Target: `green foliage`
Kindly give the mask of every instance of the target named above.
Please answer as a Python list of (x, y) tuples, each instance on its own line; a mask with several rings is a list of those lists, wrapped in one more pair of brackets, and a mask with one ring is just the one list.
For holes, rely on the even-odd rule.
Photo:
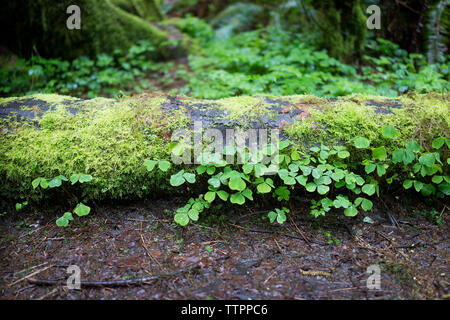
[[(59, 175), (55, 177), (50, 179), (39, 177), (33, 180), (32, 183), (33, 188), (35, 189), (39, 187), (43, 189), (50, 189), (57, 188), (61, 187), (66, 194), (71, 194), (68, 189), (63, 187), (62, 183), (70, 181), (72, 187), (75, 183), (84, 184), (89, 182), (93, 180), (92, 176), (88, 174), (78, 174), (72, 174), (69, 179), (63, 175)], [(80, 201), (73, 210), (73, 213), (80, 217), (88, 215), (90, 212), (91, 208), (87, 206)], [(69, 224), (69, 222), (74, 220), (73, 217), (72, 212), (65, 212), (61, 217), (56, 220), (57, 226), (63, 227), (67, 227)], [(75, 199), (78, 199), (78, 197), (74, 195), (71, 196)], [(82, 193), (83, 198), (87, 193)], [(17, 210), (17, 203), (16, 208)]]
[[(436, 152), (426, 152), (417, 142), (412, 140), (405, 144), (405, 148), (391, 152), (384, 145), (370, 148), (369, 139), (357, 136), (346, 145), (327, 146), (323, 144), (309, 148), (308, 153), (299, 152), (288, 139), (278, 142), (278, 153), (266, 163), (254, 162), (272, 154), (271, 150), (275, 150), (276, 146), (269, 144), (251, 154), (248, 147), (227, 146), (221, 154), (202, 154), (199, 158), (205, 160), (196, 167), (195, 173), (190, 173), (190, 183), (200, 180), (202, 175), (208, 175), (208, 191), (195, 198), (191, 198), (187, 204), (178, 210), (174, 218), (178, 224), (185, 226), (191, 221), (198, 221), (200, 213), (219, 200), (236, 205), (242, 205), (249, 201), (255, 201), (254, 197), (263, 198), (269, 195), (281, 202), (289, 202), (291, 190), (314, 193), (318, 199), (312, 199), (310, 213), (315, 217), (323, 216), (333, 208), (343, 210), (344, 216), (355, 217), (360, 210), (371, 211), (374, 203), (363, 195), (372, 196), (382, 194), (382, 188), (387, 185), (399, 185), (407, 189), (413, 187), (424, 196), (433, 196), (444, 197), (449, 195), (448, 161), (441, 161), (449, 151), (450, 139), (443, 137), (437, 138), (431, 143)], [(281, 224), (286, 220), (286, 215), (289, 211), (286, 207), (276, 208), (267, 214), (271, 224), (276, 221)], [(398, 139), (399, 132), (393, 125), (387, 125), (380, 130), (380, 134), (387, 142)], [(183, 169), (170, 177), (170, 184), (176, 188), (188, 180)], [(352, 160), (350, 149), (354, 147), (358, 153), (363, 153), (363, 159), (359, 164)], [(240, 158), (244, 162), (236, 165), (226, 164), (223, 158), (227, 155), (234, 155), (236, 162)], [(152, 170), (156, 167), (157, 161), (147, 160), (143, 163)], [(267, 173), (275, 174), (270, 177), (263, 177)], [(208, 173), (207, 168), (215, 168)], [(329, 197), (335, 195), (334, 199)]]
[(383, 39), (379, 39), (368, 41), (367, 49), (368, 53), (363, 60), (364, 64), (359, 72), (354, 66), (345, 64), (331, 57), (324, 51), (320, 51), (312, 44), (305, 41), (304, 35), (291, 33), (275, 28), (241, 33), (228, 39), (213, 39), (205, 45), (204, 55), (190, 55), (188, 64), (194, 73), (186, 77), (188, 84), (180, 91), (193, 97), (204, 98), (220, 98), (239, 95), (269, 94), (276, 95), (309, 94), (334, 97), (356, 93), (391, 96), (414, 90), (419, 92), (440, 91), (449, 91), (448, 75), (448, 59), (429, 67), (424, 57), (418, 54), (408, 54), (396, 45)]
[(47, 59), (39, 57), (34, 57), (28, 61), (20, 59), (10, 68), (0, 68), (0, 95), (9, 95), (13, 94), (17, 96), (36, 92), (43, 93), (51, 93), (55, 92), (79, 96), (85, 94), (91, 98), (99, 95), (114, 96), (127, 91), (139, 92), (152, 87), (147, 77), (156, 77), (156, 71), (163, 72), (171, 65), (153, 61), (155, 47), (148, 41), (143, 40), (130, 47), (126, 55), (117, 50), (113, 55), (100, 54), (93, 60), (85, 56), (76, 59), (70, 62), (57, 59)]
[(334, 97), (357, 93), (390, 96), (395, 96), (409, 91), (426, 92), (435, 91), (444, 92), (449, 90), (449, 76), (448, 57), (443, 57), (433, 65), (428, 65), (424, 56), (417, 54), (409, 54), (397, 45), (381, 38), (367, 41), (367, 53), (363, 58), (363, 64), (359, 69), (329, 56), (325, 50), (320, 51), (301, 34), (296, 34), (274, 27), (241, 33), (226, 39), (214, 36), (212, 28), (202, 20), (189, 16), (175, 23), (182, 31), (199, 40), (203, 48), (188, 57), (190, 71), (180, 68), (173, 72), (174, 62), (155, 62), (157, 49), (151, 42), (144, 40), (133, 44), (126, 53), (117, 50), (112, 54), (99, 54), (93, 59), (81, 57), (71, 61), (35, 57), (27, 61), (20, 59), (11, 67), (0, 69), (0, 95), (21, 95), (37, 92), (95, 96), (114, 96), (124, 93), (139, 92), (156, 89), (155, 84), (161, 87), (170, 87), (175, 80), (186, 82), (184, 87), (172, 91), (198, 98), (220, 98), (242, 95), (268, 94), (275, 95), (312, 94), (319, 96)]

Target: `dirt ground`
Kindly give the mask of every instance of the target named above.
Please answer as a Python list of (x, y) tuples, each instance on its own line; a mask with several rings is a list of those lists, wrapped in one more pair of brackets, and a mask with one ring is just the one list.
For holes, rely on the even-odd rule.
[[(438, 208), (442, 222), (439, 226), (424, 210), (392, 208), (394, 221), (390, 220), (379, 202), (369, 216), (374, 223), (363, 222), (364, 214), (349, 219), (338, 212), (318, 221), (308, 214), (308, 202), (292, 205), (290, 218), (282, 225), (270, 225), (262, 219), (268, 213), (245, 207), (239, 212), (228, 212), (219, 217), (182, 229), (173, 223), (170, 212), (183, 204), (182, 198), (169, 201), (158, 200), (122, 205), (101, 205), (89, 216), (72, 223), (71, 227), (65, 229), (55, 226), (56, 215), (22, 212), (0, 218), (0, 299), (275, 299), (449, 299), (449, 274), (448, 207)], [(113, 281), (107, 285), (70, 290), (66, 286), (68, 265), (78, 265), (81, 270), (81, 281)], [(380, 289), (367, 289), (368, 267), (375, 264), (380, 267)], [(154, 276), (141, 284), (126, 286), (114, 286), (114, 281), (134, 280)], [(59, 280), (53, 286), (30, 283), (31, 278), (41, 280)]]

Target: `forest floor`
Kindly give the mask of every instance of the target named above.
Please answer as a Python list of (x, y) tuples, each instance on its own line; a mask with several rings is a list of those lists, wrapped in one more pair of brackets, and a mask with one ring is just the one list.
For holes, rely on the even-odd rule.
[[(175, 226), (167, 210), (173, 210), (183, 204), (183, 199), (170, 200), (153, 200), (134, 204), (102, 205), (92, 214), (64, 229), (55, 226), (56, 215), (48, 214), (7, 215), (0, 219), (0, 299), (322, 299), (422, 299), (449, 298), (449, 231), (448, 210), (445, 205), (441, 213), (442, 222), (439, 226), (421, 211), (392, 208), (394, 219), (392, 224), (381, 204), (375, 204), (370, 223), (363, 222), (363, 214), (351, 219), (337, 214), (318, 220), (308, 214), (308, 202), (291, 207), (290, 218), (282, 225), (270, 225), (259, 217), (268, 214), (249, 209), (245, 212), (228, 213), (225, 219), (217, 219), (183, 228)], [(113, 281), (107, 285), (70, 290), (66, 287), (68, 265), (78, 265), (81, 270), (81, 281)], [(368, 267), (375, 264), (380, 267), (380, 289), (367, 288)], [(151, 276), (155, 277), (137, 285), (125, 286), (114, 286), (114, 281), (133, 280)], [(57, 285), (42, 285), (29, 282), (33, 279), (58, 279)]]

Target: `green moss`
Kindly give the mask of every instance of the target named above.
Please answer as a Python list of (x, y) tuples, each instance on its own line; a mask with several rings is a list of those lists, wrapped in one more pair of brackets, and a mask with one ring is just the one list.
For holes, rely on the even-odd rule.
[[(329, 102), (318, 107), (309, 109), (310, 117), (302, 121), (296, 122), (285, 129), (288, 136), (297, 142), (303, 149), (317, 143), (332, 144), (341, 144), (349, 141), (356, 136), (363, 136), (370, 140), (373, 145), (388, 143), (382, 138), (381, 130), (384, 125), (393, 125), (400, 133), (399, 137), (391, 142), (387, 146), (392, 149), (400, 146), (411, 139), (415, 139), (423, 145), (429, 145), (432, 140), (440, 136), (449, 136), (450, 120), (448, 98), (448, 94), (433, 94), (416, 95), (414, 98), (402, 97), (397, 104), (392, 105), (392, 99), (374, 96), (354, 96), (341, 98), (334, 102)], [(386, 107), (380, 107), (381, 111), (367, 102), (372, 99), (375, 103), (386, 103)], [(404, 107), (399, 108), (400, 104)]]
[(242, 127), (246, 127), (253, 122), (259, 121), (260, 117), (265, 117), (272, 118), (278, 114), (274, 111), (268, 109), (268, 104), (261, 98), (249, 96), (239, 96), (241, 97), (236, 97), (221, 99), (216, 101), (218, 104), (219, 109), (225, 110), (227, 114), (226, 118), (235, 123), (239, 123)]
[[(0, 118), (0, 177), (2, 181), (0, 188), (0, 197), (6, 199), (18, 199), (23, 196), (41, 196), (31, 188), (31, 181), (38, 177), (51, 178), (60, 174), (69, 175), (80, 172), (91, 174), (96, 180), (89, 184), (89, 194), (96, 199), (114, 199), (143, 197), (166, 190), (169, 172), (164, 174), (157, 170), (148, 173), (143, 165), (145, 159), (170, 159), (168, 146), (172, 130), (191, 125), (187, 110), (195, 104), (206, 104), (227, 112), (226, 118), (232, 122), (241, 123), (237, 127), (246, 127), (261, 117), (274, 118), (279, 114), (277, 103), (270, 103), (263, 97), (239, 97), (216, 100), (193, 100), (183, 99), (183, 103), (194, 104), (172, 109), (166, 96), (144, 95), (119, 100), (100, 98), (89, 100), (81, 100), (63, 96), (47, 95), (35, 95), (21, 98), (17, 100), (33, 98), (54, 106), (51, 111), (43, 112), (39, 119), (20, 122)], [(376, 96), (351, 96), (332, 101), (311, 96), (299, 96), (277, 97), (281, 101), (306, 106), (310, 116), (297, 120), (284, 129), (287, 136), (303, 149), (316, 143), (337, 144), (347, 142), (356, 136), (363, 136), (369, 139), (373, 145), (382, 144), (392, 149), (413, 138), (420, 142), (425, 148), (430, 148), (431, 141), (438, 136), (449, 136), (450, 121), (449, 94), (434, 94), (403, 96), (398, 101)], [(385, 141), (381, 134), (382, 126), (391, 124), (400, 132), (400, 136), (391, 142)], [(391, 108), (377, 109), (381, 101)], [(1, 103), (11, 103), (16, 99), (3, 99)], [(73, 115), (73, 108), (79, 110)]]
[(60, 174), (68, 176), (74, 173), (81, 172), (92, 174), (97, 180), (88, 187), (89, 194), (94, 198), (100, 199), (104, 198), (117, 199), (131, 197), (140, 197), (156, 190), (163, 190), (166, 185), (167, 177), (158, 172), (148, 174), (143, 165), (144, 158), (169, 158), (167, 137), (163, 133), (187, 124), (184, 114), (166, 115), (160, 109), (162, 99), (156, 99), (146, 103), (144, 99), (127, 99), (119, 102), (91, 101), (78, 114), (74, 115), (68, 112), (68, 107), (62, 104), (57, 105), (54, 111), (45, 113), (38, 122), (40, 129), (25, 124), (16, 129), (15, 134), (0, 135), (0, 175), (3, 179), (0, 195), (5, 198), (13, 198), (32, 193), (31, 181), (37, 177), (50, 178)]

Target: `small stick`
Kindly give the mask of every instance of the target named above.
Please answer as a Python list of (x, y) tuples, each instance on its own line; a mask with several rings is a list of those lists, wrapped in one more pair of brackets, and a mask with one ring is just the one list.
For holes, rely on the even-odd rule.
[(294, 225), (297, 231), (302, 237), (307, 244), (309, 247), (310, 245), (309, 241), (305, 236), (302, 232), (301, 232), (299, 228), (294, 221), (290, 215), (289, 217), (291, 221)]
[[(148, 282), (160, 279), (164, 277), (170, 277), (179, 275), (183, 273), (188, 272), (199, 267), (199, 264), (196, 264), (185, 270), (167, 274), (163, 274), (141, 278), (135, 279), (126, 280), (110, 281), (81, 281), (79, 285), (86, 287), (115, 287), (136, 285), (140, 285), (145, 284)], [(28, 278), (28, 282), (38, 285), (55, 285), (61, 283), (61, 280), (46, 280), (42, 279)]]
[(51, 295), (57, 292), (57, 288), (53, 289), (53, 290), (49, 292), (37, 299), (38, 300), (42, 300)]
[(49, 265), (51, 266), (47, 266), (28, 275), (17, 280), (10, 285), (10, 287), (22, 281), (31, 277), (48, 269), (52, 267), (54, 265)]

